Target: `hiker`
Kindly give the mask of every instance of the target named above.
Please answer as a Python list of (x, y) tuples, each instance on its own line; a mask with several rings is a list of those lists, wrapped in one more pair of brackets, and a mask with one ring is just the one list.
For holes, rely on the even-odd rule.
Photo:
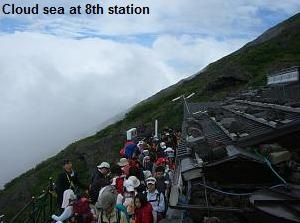
[(118, 197), (117, 204), (121, 203), (122, 204), (125, 206), (129, 217), (130, 219), (134, 213), (134, 198), (136, 191), (134, 186), (134, 182), (130, 179), (128, 179), (124, 181), (124, 191), (123, 195), (118, 194)]
[(110, 164), (106, 162), (103, 162), (99, 165), (98, 165), (92, 176), (91, 180), (90, 191), (89, 196), (90, 194), (91, 203), (94, 204), (97, 200), (100, 189), (110, 184)]
[(143, 170), (148, 170), (152, 172), (153, 171), (153, 167), (154, 165), (150, 158), (150, 156), (145, 156), (143, 159)]
[(139, 162), (142, 163), (144, 156), (145, 156), (144, 151), (145, 150), (147, 149), (147, 145), (146, 142), (142, 141), (139, 141), (137, 145), (137, 153)]
[(147, 191), (147, 197), (148, 203), (149, 201), (152, 206), (153, 210), (152, 212), (154, 220), (152, 221), (155, 223), (159, 222), (160, 220), (164, 218), (165, 210), (165, 203), (164, 196), (161, 192), (160, 194), (156, 188), (156, 179), (153, 177), (148, 177), (146, 181), (148, 190)]
[(100, 213), (98, 215), (98, 223), (128, 223), (126, 216), (122, 211), (120, 211), (115, 207), (117, 198), (117, 192), (115, 188), (111, 186), (107, 186), (99, 193), (99, 197), (97, 203), (96, 202), (96, 207), (101, 209)]
[(55, 187), (57, 195), (57, 204), (60, 209), (62, 204), (63, 198), (63, 194), (65, 190), (70, 189), (72, 189), (76, 194), (78, 191), (78, 187), (82, 189), (87, 189), (87, 187), (80, 182), (77, 173), (73, 170), (72, 166), (72, 162), (68, 159), (65, 159), (63, 162), (63, 172), (59, 174), (55, 183)]
[(124, 192), (123, 189), (124, 189), (123, 186), (124, 182), (126, 178), (126, 175), (124, 170), (127, 169), (128, 169), (128, 173), (129, 171), (129, 163), (127, 159), (125, 158), (121, 158), (119, 162), (117, 163), (120, 168), (120, 171), (118, 175), (114, 178), (115, 182), (114, 181), (115, 185), (115, 186), (118, 192), (122, 194)]
[(164, 151), (167, 147), (165, 142), (161, 142), (158, 146), (157, 149), (156, 154), (157, 152), (157, 159), (162, 158), (160, 157), (165, 157)]
[(145, 193), (139, 193), (135, 196), (134, 201), (135, 206), (134, 217), (134, 222), (137, 223), (153, 223), (152, 205), (147, 201), (147, 194)]
[(129, 161), (130, 168), (129, 166), (129, 172), (127, 176), (127, 177), (132, 176), (136, 176), (138, 179), (143, 180), (143, 174), (142, 170), (143, 172), (142, 166), (138, 160), (137, 158), (134, 158)]
[(153, 143), (152, 146), (149, 147), (148, 152), (149, 150), (149, 155), (151, 162), (152, 162), (154, 163), (157, 158), (157, 149), (159, 145), (156, 145), (156, 143)]
[(158, 192), (163, 193), (164, 195), (168, 194), (169, 189), (170, 185), (169, 176), (168, 174), (165, 174), (165, 167), (163, 166), (157, 166), (155, 170), (155, 174), (156, 184)]
[(170, 157), (174, 157), (174, 151), (171, 147), (167, 147), (164, 151), (165, 155), (165, 157), (169, 158)]
[(63, 199), (62, 206), (60, 207), (64, 208), (64, 209), (63, 213), (60, 216), (54, 215), (51, 216), (52, 219), (55, 220), (56, 223), (60, 223), (67, 219), (71, 217), (73, 213), (73, 204), (76, 199), (76, 195), (74, 194), (73, 190), (69, 189), (67, 190), (65, 190), (63, 194)]
[(92, 223), (94, 220), (95, 219), (90, 206), (90, 202), (88, 198), (84, 196), (82, 196), (75, 201), (73, 205), (73, 215), (71, 218), (71, 222), (78, 223)]

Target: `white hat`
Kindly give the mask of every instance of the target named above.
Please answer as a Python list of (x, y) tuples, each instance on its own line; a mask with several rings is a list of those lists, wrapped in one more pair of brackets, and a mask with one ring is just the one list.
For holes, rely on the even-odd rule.
[(102, 162), (101, 164), (96, 167), (99, 168), (106, 168), (110, 169), (110, 164), (106, 162)]
[(166, 143), (165, 142), (161, 142), (160, 145), (161, 148), (166, 149)]
[(123, 167), (129, 164), (128, 160), (125, 158), (121, 158), (119, 162), (117, 164), (121, 167)]
[(170, 147), (169, 147), (163, 151), (166, 153), (166, 154), (168, 158), (172, 158), (175, 157), (174, 152), (174, 150)]
[(171, 147), (167, 147), (164, 151), (165, 152), (174, 152), (174, 151)]
[(132, 186), (130, 185), (126, 187), (126, 191), (131, 192), (135, 191), (135, 188)]
[(132, 186), (135, 188), (137, 188), (140, 184), (140, 180), (135, 176), (131, 176), (127, 179), (130, 180), (134, 183), (133, 184)]
[(142, 141), (139, 141), (137, 145), (139, 146), (140, 145), (147, 144), (145, 142), (141, 140)]
[(134, 191), (134, 185), (133, 187), (134, 184), (132, 180), (130, 179), (128, 179), (124, 181), (123, 185), (126, 189), (129, 193), (130, 192)]
[(146, 156), (150, 155), (149, 154), (149, 150), (143, 150), (143, 154)]
[(146, 181), (149, 177), (153, 176), (152, 175), (151, 171), (147, 170), (143, 171), (144, 177)]
[(156, 183), (156, 179), (154, 177), (150, 177), (146, 179), (146, 183), (149, 184), (155, 184)]

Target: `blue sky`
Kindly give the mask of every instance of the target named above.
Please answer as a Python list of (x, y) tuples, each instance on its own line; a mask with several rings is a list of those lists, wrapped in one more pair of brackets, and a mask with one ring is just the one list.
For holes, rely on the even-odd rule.
[[(0, 11), (0, 148), (1, 152), (0, 163), (0, 186), (22, 172), (61, 150), (70, 142), (92, 133), (103, 127), (102, 123), (162, 89), (201, 70), (210, 63), (238, 49), (261, 34), (265, 30), (299, 12), (300, 8), (300, 0), (212, 0), (208, 1), (196, 0), (102, 0), (103, 7), (116, 4), (125, 5), (132, 3), (151, 7), (151, 15), (128, 16), (124, 15), (114, 16), (110, 15), (92, 16), (82, 15), (78, 16), (60, 15), (4, 15)], [(83, 1), (49, 0), (24, 1), (18, 0), (1, 1), (1, 6), (5, 3), (14, 3), (19, 6), (28, 6), (37, 2), (41, 6), (52, 5), (68, 7), (72, 4), (84, 4)], [(9, 169), (3, 167), (9, 166), (14, 159), (14, 167)], [(89, 3), (100, 3), (96, 0), (90, 0)]]

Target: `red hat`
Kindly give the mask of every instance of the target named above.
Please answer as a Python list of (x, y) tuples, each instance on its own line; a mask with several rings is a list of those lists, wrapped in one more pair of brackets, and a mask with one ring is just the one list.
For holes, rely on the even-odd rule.
[(162, 158), (158, 158), (156, 162), (157, 167), (158, 166), (167, 164), (166, 163), (166, 162), (165, 158), (161, 157)]

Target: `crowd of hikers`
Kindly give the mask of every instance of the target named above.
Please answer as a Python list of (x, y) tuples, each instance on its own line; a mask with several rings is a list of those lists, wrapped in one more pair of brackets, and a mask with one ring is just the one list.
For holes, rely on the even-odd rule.
[[(120, 160), (116, 163), (111, 163), (103, 161), (99, 163), (95, 169), (88, 186), (82, 184), (76, 172), (73, 171), (72, 162), (64, 159), (63, 166), (64, 171), (58, 177), (55, 183), (57, 196), (57, 202), (61, 211), (59, 215), (52, 215), (53, 222), (62, 223), (62, 222), (85, 223), (156, 223), (165, 218), (168, 207), (168, 202), (175, 169), (175, 153), (180, 136), (179, 132), (175, 132), (171, 129), (167, 128), (162, 132), (160, 137), (149, 137), (139, 141), (127, 140), (120, 152)], [(77, 188), (82, 188), (85, 192), (80, 195), (77, 192)]]

